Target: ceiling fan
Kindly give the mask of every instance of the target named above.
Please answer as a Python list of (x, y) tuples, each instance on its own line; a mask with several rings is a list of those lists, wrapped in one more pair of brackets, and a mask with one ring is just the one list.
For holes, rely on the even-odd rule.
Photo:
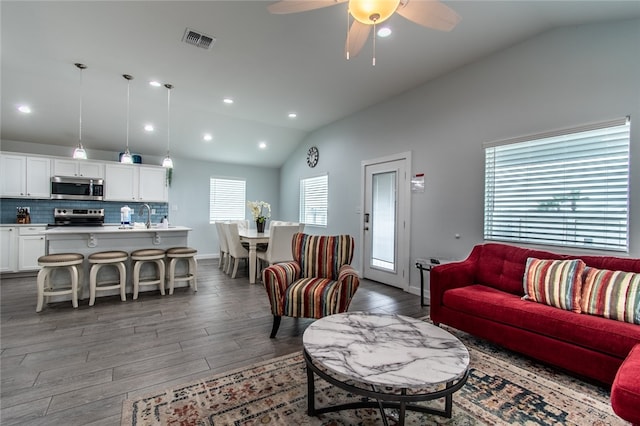
[[(330, 6), (349, 1), (348, 12), (354, 19), (348, 31), (345, 47), (345, 58), (355, 57), (362, 49), (370, 33), (372, 27), (383, 22), (392, 16), (394, 12), (413, 22), (425, 27), (443, 31), (450, 31), (456, 26), (460, 19), (459, 15), (453, 10), (437, 0), (281, 0), (268, 6), (269, 12), (275, 14), (287, 14), (307, 11)], [(375, 54), (372, 63), (375, 65)]]

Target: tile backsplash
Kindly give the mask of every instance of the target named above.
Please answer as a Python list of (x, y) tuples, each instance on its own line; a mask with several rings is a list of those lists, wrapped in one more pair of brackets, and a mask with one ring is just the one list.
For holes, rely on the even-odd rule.
[[(16, 215), (18, 207), (29, 207), (30, 211), (31, 223), (46, 224), (52, 224), (54, 221), (53, 214), (55, 208), (80, 209), (86, 209), (105, 208), (105, 223), (109, 223), (113, 224), (120, 223), (120, 208), (126, 205), (133, 209), (132, 220), (138, 222), (144, 222), (146, 219), (146, 213), (143, 215), (138, 215), (140, 207), (145, 203), (139, 202), (128, 203), (124, 202), (77, 201), (67, 200), (59, 200), (4, 198), (0, 200), (0, 223), (5, 224), (11, 224), (16, 223)], [(155, 209), (155, 214), (151, 214), (151, 223), (159, 223), (163, 217), (168, 216), (168, 203), (147, 203), (153, 209)]]

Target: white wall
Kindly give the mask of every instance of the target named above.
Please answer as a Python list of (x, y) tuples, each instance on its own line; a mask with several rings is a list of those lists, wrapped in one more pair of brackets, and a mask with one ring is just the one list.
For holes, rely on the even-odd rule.
[[(413, 152), (412, 173), (426, 173), (426, 191), (421, 194), (412, 194), (412, 225), (411, 264), (419, 257), (437, 256), (458, 259), (465, 258), (475, 244), (483, 243), (484, 142), (499, 140), (627, 116), (632, 116), (630, 228), (631, 256), (640, 258), (640, 20), (591, 25), (553, 30), (457, 70), (407, 93), (313, 132), (281, 169), (281, 205), (284, 216), (297, 217), (299, 179), (324, 172), (329, 173), (329, 227), (324, 232), (332, 234), (348, 233), (358, 238), (360, 231), (360, 215), (356, 213), (361, 195), (360, 184), (361, 161), (407, 151)], [(315, 169), (307, 168), (305, 158), (307, 149), (314, 145), (320, 149), (320, 161)], [(413, 292), (419, 284), (419, 273), (412, 267), (410, 280)], [(358, 249), (354, 266), (360, 270)]]

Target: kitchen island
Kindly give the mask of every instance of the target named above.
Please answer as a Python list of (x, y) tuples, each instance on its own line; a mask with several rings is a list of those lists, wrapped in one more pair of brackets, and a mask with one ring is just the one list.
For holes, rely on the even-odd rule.
[[(139, 227), (123, 229), (118, 225), (106, 225), (102, 226), (71, 226), (50, 228), (43, 232), (46, 239), (46, 254), (70, 253), (69, 252), (82, 254), (87, 258), (90, 254), (103, 251), (120, 250), (130, 253), (135, 250), (152, 248), (157, 249), (165, 249), (181, 246), (188, 246), (188, 235), (192, 228), (181, 226), (172, 226), (165, 228), (154, 226), (148, 229)], [(88, 289), (89, 265), (85, 259), (82, 299), (88, 297)], [(127, 263), (127, 294), (132, 294), (131, 265), (130, 259)], [(61, 296), (57, 298), (51, 298), (51, 301), (71, 300), (69, 296)], [(100, 292), (100, 295), (118, 294), (118, 290)], [(188, 283), (178, 282), (175, 287), (188, 286)], [(109, 273), (116, 273), (110, 268), (102, 268)], [(147, 264), (143, 270), (152, 266)], [(141, 287), (140, 291), (144, 291), (145, 287)]]

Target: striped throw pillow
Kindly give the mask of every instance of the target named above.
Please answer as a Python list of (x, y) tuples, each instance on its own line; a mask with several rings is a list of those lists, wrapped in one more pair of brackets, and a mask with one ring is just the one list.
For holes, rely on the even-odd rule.
[(581, 313), (581, 306), (582, 276), (585, 266), (584, 262), (578, 259), (572, 260), (544, 260), (533, 258), (527, 258), (524, 280), (524, 300), (529, 300), (572, 311), (577, 313)]
[(605, 270), (587, 267), (585, 271), (585, 277), (582, 296), (582, 310), (586, 313), (625, 322), (640, 324), (640, 273)]

